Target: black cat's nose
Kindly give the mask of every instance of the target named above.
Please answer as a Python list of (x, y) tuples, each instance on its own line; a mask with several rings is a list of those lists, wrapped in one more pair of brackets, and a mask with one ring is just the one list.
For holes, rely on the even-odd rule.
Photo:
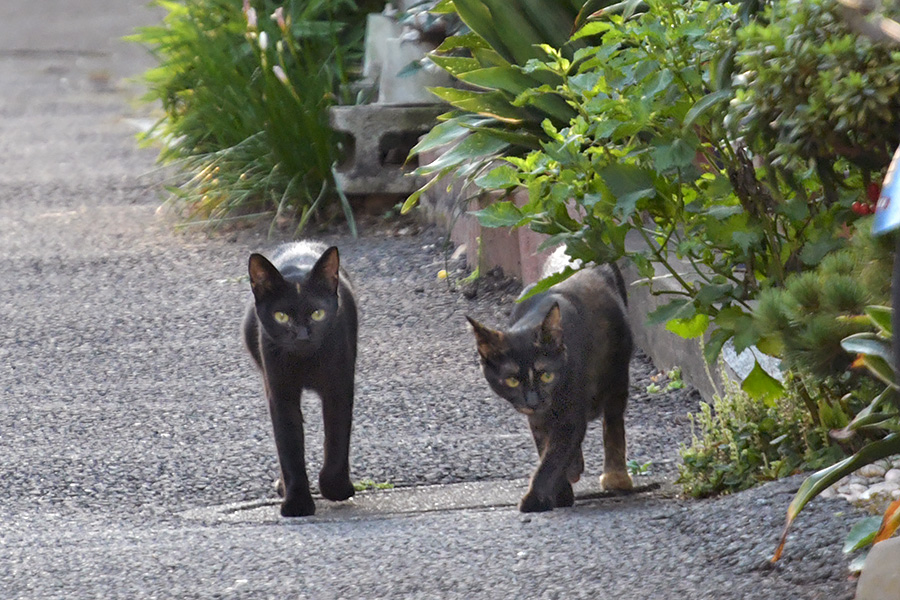
[(299, 327), (294, 330), (295, 339), (298, 341), (308, 341), (310, 338), (310, 331), (308, 327)]

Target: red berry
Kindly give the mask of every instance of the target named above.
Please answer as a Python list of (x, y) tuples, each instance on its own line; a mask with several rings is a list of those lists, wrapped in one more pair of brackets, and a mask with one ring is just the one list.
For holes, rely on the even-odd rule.
[(858, 201), (851, 204), (851, 210), (856, 214), (862, 216), (866, 214), (865, 209), (865, 205)]
[(868, 198), (870, 202), (877, 202), (881, 192), (881, 186), (874, 182), (870, 182), (866, 189), (866, 193)]

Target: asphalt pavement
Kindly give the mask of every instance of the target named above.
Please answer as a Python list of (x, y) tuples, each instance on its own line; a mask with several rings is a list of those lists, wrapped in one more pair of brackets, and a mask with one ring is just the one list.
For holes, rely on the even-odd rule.
[[(352, 460), (352, 478), (395, 486), (362, 492), (347, 504), (319, 500), (315, 518), (280, 519), (271, 483), (278, 469), (261, 384), (237, 334), (248, 296), (246, 257), (276, 245), (260, 228), (211, 233), (195, 228), (177, 228), (161, 209), (168, 172), (155, 166), (156, 149), (138, 147), (133, 136), (151, 110), (134, 102), (140, 87), (127, 80), (153, 65), (145, 51), (119, 38), (162, 15), (142, 0), (39, 0), (8, 5), (0, 22), (0, 440), (0, 598), (380, 598), (837, 599), (853, 597), (840, 544), (858, 513), (840, 500), (817, 501), (800, 516), (780, 564), (769, 563), (797, 477), (722, 499), (701, 502), (680, 498), (674, 485), (678, 445), (690, 439), (686, 412), (697, 404), (691, 393), (650, 396), (635, 382), (628, 421), (631, 456), (652, 466), (632, 496), (599, 492), (599, 427), (592, 426), (585, 445), (586, 471), (573, 508), (525, 516), (515, 509), (536, 459), (524, 421), (492, 395), (480, 375), (465, 313), (494, 325), (504, 321), (512, 291), (499, 285), (470, 299), (435, 277), (444, 264), (439, 232), (369, 220), (358, 240), (335, 228), (322, 236), (339, 247), (357, 286), (361, 311), (360, 348)], [(311, 470), (321, 464), (321, 416), (314, 398), (305, 399)], [(634, 381), (648, 379), (653, 367), (639, 355), (633, 366)]]

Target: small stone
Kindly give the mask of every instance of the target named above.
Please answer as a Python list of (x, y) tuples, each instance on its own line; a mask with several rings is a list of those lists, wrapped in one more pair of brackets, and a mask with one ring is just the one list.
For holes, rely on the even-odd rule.
[(870, 478), (879, 477), (883, 477), (885, 474), (885, 469), (883, 466), (875, 463), (861, 467), (856, 473), (860, 476)]
[(895, 482), (900, 483), (900, 468), (892, 468), (885, 473), (884, 478), (885, 482)]
[(821, 492), (820, 497), (824, 499), (828, 499), (836, 497), (838, 495), (838, 491), (833, 487), (830, 487)]
[(900, 489), (896, 489), (891, 492), (891, 495), (892, 499), (896, 500), (900, 499)]
[(847, 493), (852, 494), (850, 495), (858, 496), (867, 490), (867, 486), (863, 484), (859, 483), (851, 483), (847, 488)]

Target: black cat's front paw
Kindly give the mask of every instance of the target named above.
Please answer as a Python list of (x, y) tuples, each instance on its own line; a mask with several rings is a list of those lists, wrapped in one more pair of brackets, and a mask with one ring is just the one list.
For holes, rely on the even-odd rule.
[(530, 490), (521, 500), (519, 504), (519, 510), (524, 513), (537, 512), (544, 512), (552, 510), (554, 508), (554, 504), (552, 500), (548, 498), (540, 498), (537, 494)]
[(292, 497), (284, 500), (281, 506), (281, 515), (284, 517), (300, 517), (315, 515), (316, 507), (311, 495), (301, 496), (297, 497)]
[(320, 492), (324, 498), (333, 501), (341, 501), (346, 500), (355, 495), (355, 490), (349, 478), (346, 474), (335, 477), (329, 476), (320, 472), (319, 481)]

